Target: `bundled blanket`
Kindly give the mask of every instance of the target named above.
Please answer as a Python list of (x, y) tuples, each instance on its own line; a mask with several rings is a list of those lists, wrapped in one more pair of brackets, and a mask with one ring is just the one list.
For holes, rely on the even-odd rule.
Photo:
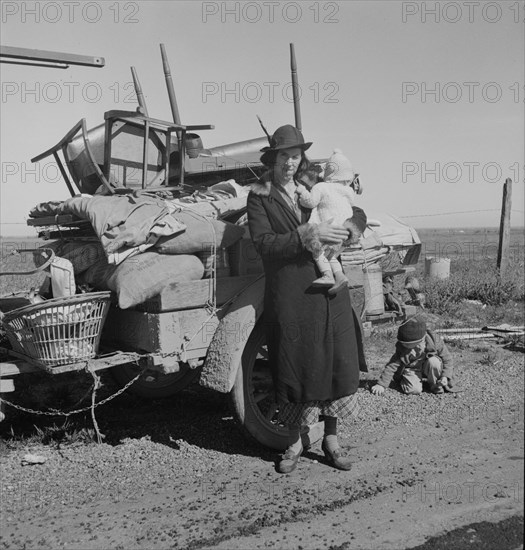
[(71, 214), (83, 219), (89, 220), (98, 237), (107, 256), (109, 264), (119, 264), (126, 258), (144, 251), (151, 247), (163, 236), (170, 236), (183, 232), (186, 228), (184, 224), (176, 220), (170, 213), (163, 200), (153, 195), (143, 194), (138, 196), (132, 195), (92, 196), (75, 196), (63, 202), (58, 209), (60, 214)]
[(410, 261), (404, 261), (407, 265), (417, 263), (421, 246), (421, 242), (415, 230), (394, 216), (387, 214), (380, 214), (372, 226), (365, 229), (358, 245), (348, 247), (341, 254), (341, 259), (345, 265), (368, 265), (376, 262), (395, 251), (404, 256), (411, 250)]
[(116, 195), (78, 195), (64, 201), (51, 201), (39, 204), (31, 210), (30, 216), (35, 218), (53, 215), (68, 214), (90, 222), (99, 240), (109, 264), (118, 265), (127, 258), (143, 252), (155, 246), (158, 252), (170, 254), (190, 254), (202, 251), (203, 247), (215, 242), (218, 247), (227, 247), (242, 237), (243, 229), (216, 218), (245, 209), (247, 191), (231, 180), (212, 186), (207, 192), (196, 192), (180, 199), (167, 201), (151, 193)]

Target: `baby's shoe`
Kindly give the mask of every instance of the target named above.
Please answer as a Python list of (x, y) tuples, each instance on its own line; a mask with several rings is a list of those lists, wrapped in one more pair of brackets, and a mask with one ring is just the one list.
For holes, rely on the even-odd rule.
[(319, 287), (330, 287), (334, 285), (335, 281), (332, 275), (328, 273), (324, 273), (323, 276), (313, 281), (312, 286)]
[(337, 272), (335, 275), (335, 281), (332, 287), (329, 289), (328, 293), (331, 294), (335, 294), (340, 290), (343, 288), (347, 288), (349, 283), (348, 279), (344, 273), (342, 272)]

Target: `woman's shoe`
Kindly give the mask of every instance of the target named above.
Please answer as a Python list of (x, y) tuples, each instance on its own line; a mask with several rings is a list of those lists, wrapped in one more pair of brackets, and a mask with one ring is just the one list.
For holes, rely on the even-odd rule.
[(346, 471), (351, 470), (352, 464), (350, 457), (344, 456), (343, 451), (339, 448), (331, 452), (326, 446), (324, 440), (322, 444), (322, 449), (327, 460), (331, 465), (338, 469)]
[(296, 467), (299, 459), (303, 451), (302, 447), (300, 452), (296, 454), (289, 447), (282, 456), (280, 461), (278, 465), (278, 471), (281, 473), (289, 473), (293, 471)]
[(347, 277), (341, 272), (340, 273), (336, 273), (335, 277), (335, 281), (333, 285), (328, 291), (329, 294), (336, 294), (340, 290), (344, 288), (348, 288), (348, 286), (349, 282)]

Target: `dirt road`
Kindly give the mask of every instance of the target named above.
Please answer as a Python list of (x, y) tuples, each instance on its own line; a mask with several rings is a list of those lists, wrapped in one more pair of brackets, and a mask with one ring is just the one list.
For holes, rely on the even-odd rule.
[[(390, 389), (385, 397), (373, 397), (364, 387), (360, 390), (361, 412), (357, 421), (345, 428), (342, 441), (356, 461), (350, 473), (334, 470), (325, 463), (318, 444), (305, 453), (294, 473), (284, 476), (275, 472), (274, 453), (245, 442), (231, 416), (225, 397), (193, 386), (176, 400), (147, 403), (133, 396), (123, 396), (96, 414), (107, 442), (100, 445), (78, 442), (56, 445), (8, 441), (2, 451), (2, 548), (66, 548), (70, 549), (165, 548), (198, 548), (249, 549), (253, 548), (314, 549), (319, 548), (394, 549), (418, 546), (429, 538), (478, 521), (496, 522), (523, 514), (523, 354), (494, 348), (488, 354), (477, 349), (454, 350), (463, 369), (463, 392), (457, 394), (406, 396)], [(46, 456), (44, 465), (21, 466), (21, 459), (28, 451)], [(477, 531), (472, 529), (470, 540), (475, 547)], [(506, 548), (500, 539), (494, 548)], [(366, 378), (374, 380), (374, 370)]]

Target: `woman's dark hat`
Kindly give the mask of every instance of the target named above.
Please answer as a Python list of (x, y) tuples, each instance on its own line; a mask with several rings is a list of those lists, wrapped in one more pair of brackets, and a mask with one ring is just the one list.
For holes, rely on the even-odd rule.
[(269, 140), (269, 146), (265, 147), (260, 150), (262, 152), (275, 151), (294, 147), (298, 147), (305, 151), (312, 145), (312, 142), (305, 142), (302, 134), (298, 129), (291, 125), (284, 125), (277, 129)]

